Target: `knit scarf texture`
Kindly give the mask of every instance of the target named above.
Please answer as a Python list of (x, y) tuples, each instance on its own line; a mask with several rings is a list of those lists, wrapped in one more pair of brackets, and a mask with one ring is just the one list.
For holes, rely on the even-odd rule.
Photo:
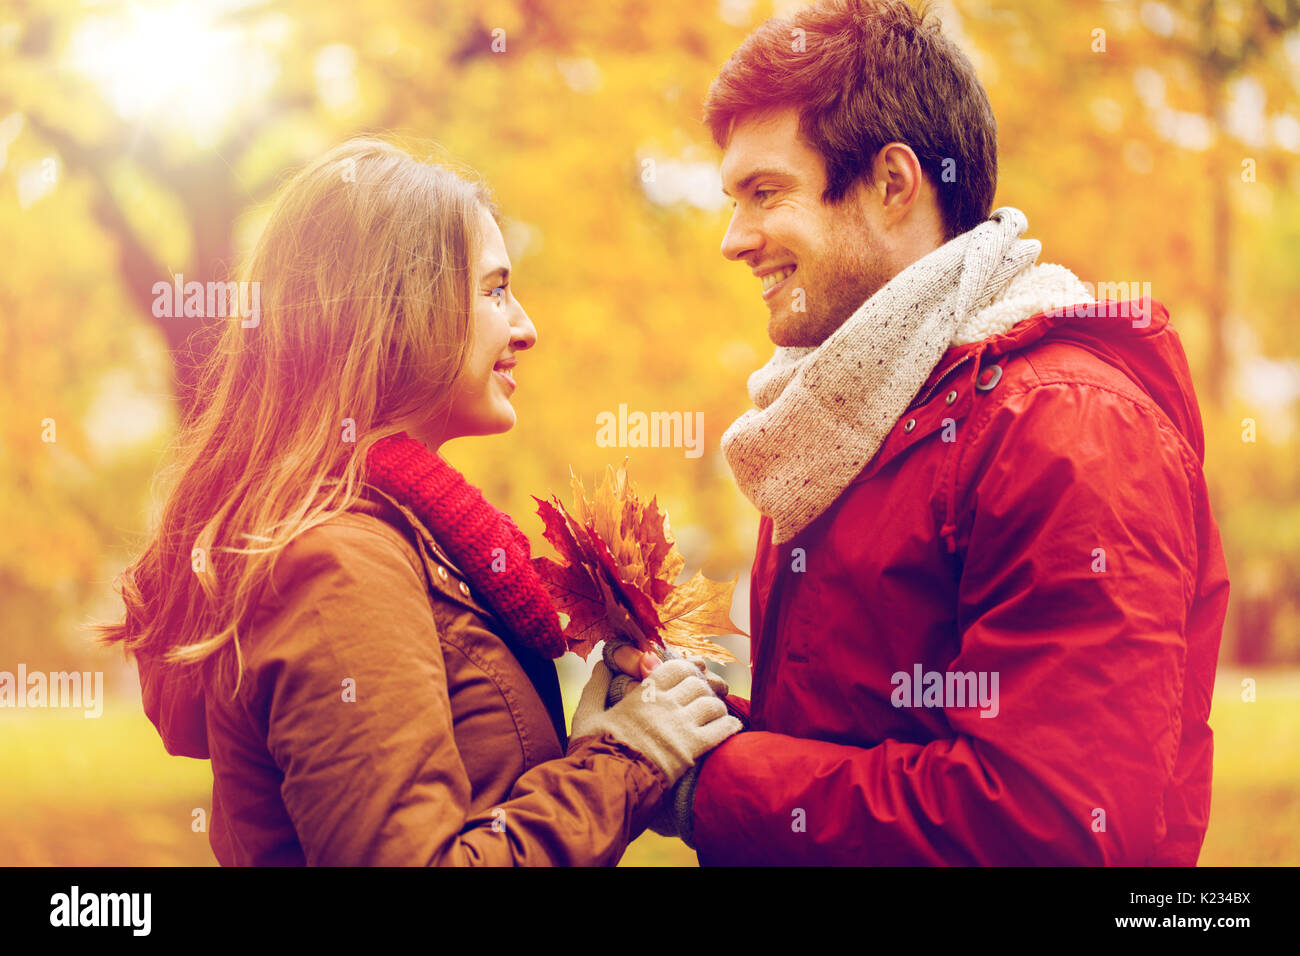
[(1055, 264), (1036, 265), (1041, 242), (1019, 238), (1028, 226), (1026, 215), (1012, 207), (1001, 207), (981, 224), (938, 247), (891, 278), (817, 347), (778, 347), (771, 359), (748, 379), (748, 390), (755, 407), (741, 415), (723, 434), (721, 446), (738, 485), (756, 507), (773, 521), (773, 542), (787, 542), (825, 512), (868, 464), (948, 348), (1006, 331), (1018, 321), (1055, 307), (1092, 300), (1090, 292), (1069, 270)]
[[(474, 593), (509, 629), (518, 643), (547, 658), (559, 658), (567, 649), (557, 612), (532, 565), (529, 541), (508, 515), (498, 510), (450, 464), (404, 431), (376, 442), (367, 453), (366, 481), (405, 504), (426, 526), (466, 578)], [(494, 562), (500, 566), (498, 547), (504, 552), (504, 571), (494, 571)]]

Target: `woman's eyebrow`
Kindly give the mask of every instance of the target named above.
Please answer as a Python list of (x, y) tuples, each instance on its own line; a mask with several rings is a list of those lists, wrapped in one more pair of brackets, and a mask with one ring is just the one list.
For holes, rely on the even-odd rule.
[(508, 281), (510, 273), (509, 268), (504, 266), (497, 266), (490, 269), (481, 277), (480, 281), (484, 282), (495, 277), (499, 277), (503, 281)]

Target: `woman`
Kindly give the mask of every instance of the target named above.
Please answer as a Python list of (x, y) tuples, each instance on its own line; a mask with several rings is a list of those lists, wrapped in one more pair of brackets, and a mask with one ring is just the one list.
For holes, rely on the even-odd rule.
[(694, 760), (741, 727), (689, 661), (667, 661), (647, 674), (657, 692), (628, 694), (606, 711), (609, 671), (598, 663), (575, 713), (568, 749), (554, 659), (566, 650), (557, 615), (531, 567), (528, 539), (435, 451), (451, 438), (503, 432), (513, 427), (514, 367), (538, 336), (508, 284), (510, 266), (493, 206), (483, 187), (377, 140), (347, 142), (297, 175), (281, 192), (244, 275), (260, 284), (261, 318), (252, 329), (231, 321), (204, 369), (198, 407), (181, 431), (173, 488), (143, 554), (122, 578), (126, 618), (104, 634), (137, 655), (146, 709), (171, 753), (212, 759), (214, 779), (210, 840), (221, 864), (612, 864), (660, 807), (666, 794)]

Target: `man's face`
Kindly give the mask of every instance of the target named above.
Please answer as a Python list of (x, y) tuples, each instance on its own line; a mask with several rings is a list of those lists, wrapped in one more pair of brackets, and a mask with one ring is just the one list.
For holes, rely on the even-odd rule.
[(723, 190), (733, 199), (734, 212), (720, 250), (726, 258), (743, 261), (762, 282), (761, 294), (769, 309), (768, 335), (779, 346), (816, 346), (832, 333), (889, 278), (870, 186), (860, 181), (834, 207), (821, 201), (826, 184), (825, 164), (820, 154), (798, 135), (798, 110), (790, 108), (743, 118), (735, 124), (721, 164)]

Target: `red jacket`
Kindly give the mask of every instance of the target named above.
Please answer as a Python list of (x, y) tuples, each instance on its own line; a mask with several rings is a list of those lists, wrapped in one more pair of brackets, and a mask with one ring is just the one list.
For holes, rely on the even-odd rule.
[(1000, 335), (948, 351), (870, 463), (828, 511), (783, 546), (771, 544), (771, 520), (762, 519), (751, 589), (753, 684), (749, 731), (733, 737), (704, 759), (694, 799), (694, 837), (702, 864), (1195, 864), (1205, 834), (1210, 807), (1212, 735), (1207, 723), (1229, 583), (1203, 474), (1204, 436), (1186, 358), (1163, 305), (1153, 303), (1149, 325), (1138, 329), (1129, 318), (1033, 316)]

